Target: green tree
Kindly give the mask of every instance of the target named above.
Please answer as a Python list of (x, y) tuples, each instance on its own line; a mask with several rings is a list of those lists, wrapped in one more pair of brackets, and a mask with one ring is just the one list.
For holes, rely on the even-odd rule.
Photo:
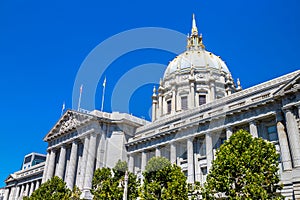
[(67, 188), (66, 184), (63, 180), (56, 176), (53, 177), (41, 185), (38, 189), (34, 191), (30, 197), (25, 197), (22, 199), (27, 200), (46, 200), (44, 199), (51, 200), (66, 200), (70, 199), (71, 195), (71, 190)]
[[(93, 188), (91, 191), (94, 196), (94, 199), (101, 200), (101, 199), (110, 200), (122, 200), (123, 198), (124, 186), (124, 179), (126, 171), (128, 170), (127, 163), (119, 160), (116, 164), (116, 166), (111, 170), (110, 168), (106, 168), (98, 169), (95, 171), (92, 183)], [(136, 199), (138, 196), (138, 191), (139, 183), (138, 183), (136, 175), (133, 174), (129, 172), (128, 175), (128, 199)]]
[(250, 133), (244, 130), (239, 130), (228, 139), (216, 152), (216, 159), (212, 162), (212, 167), (207, 177), (207, 181), (202, 194), (205, 199), (213, 199), (218, 195), (222, 193), (225, 194), (228, 199), (280, 199), (276, 191), (281, 189), (281, 185), (279, 185), (278, 164), (278, 160), (279, 156), (276, 152), (275, 146), (271, 143), (260, 138), (253, 138)]
[(149, 160), (146, 166), (145, 170), (143, 173), (144, 179), (144, 183), (142, 187), (140, 196), (144, 199), (149, 200), (166, 199), (170, 200), (173, 199), (177, 199), (179, 200), (188, 198), (188, 193), (186, 181), (186, 176), (182, 172), (180, 167), (176, 165), (172, 165), (168, 159), (161, 157), (154, 157)]

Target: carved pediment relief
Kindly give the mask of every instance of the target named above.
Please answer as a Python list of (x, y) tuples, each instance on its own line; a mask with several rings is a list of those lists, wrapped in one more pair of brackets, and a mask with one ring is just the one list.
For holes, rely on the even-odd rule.
[(283, 86), (277, 90), (274, 94), (274, 96), (278, 96), (276, 97), (287, 95), (285, 94), (290, 94), (294, 93), (298, 91), (300, 91), (300, 74), (299, 74), (296, 76)]
[(68, 110), (59, 120), (50, 131), (46, 136), (44, 139), (44, 141), (49, 141), (58, 136), (60, 136), (75, 130), (77, 128), (87, 123), (93, 119), (96, 119), (93, 116), (82, 113), (76, 111)]

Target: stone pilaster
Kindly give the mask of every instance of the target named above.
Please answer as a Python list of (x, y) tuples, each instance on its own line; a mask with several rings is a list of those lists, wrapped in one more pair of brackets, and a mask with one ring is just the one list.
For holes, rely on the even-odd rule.
[(194, 160), (193, 143), (193, 138), (188, 138), (187, 141), (187, 151), (188, 167), (188, 183), (194, 183)]
[(176, 143), (175, 142), (171, 142), (170, 145), (170, 160), (172, 164), (173, 164), (177, 162), (176, 149)]
[(172, 94), (171, 109), (171, 113), (173, 113), (173, 115), (176, 111), (176, 88), (173, 88), (172, 90)]
[(159, 106), (158, 104), (159, 112), (159, 116), (163, 116), (163, 109), (164, 111), (163, 107), (164, 109), (163, 102), (163, 95), (160, 91), (159, 94)]
[(299, 167), (300, 165), (300, 142), (298, 126), (296, 119), (294, 115), (291, 111), (292, 110), (287, 109), (285, 112), (286, 124), (289, 142), (291, 149), (292, 158), (294, 167)]
[(205, 136), (206, 148), (206, 154), (207, 166), (207, 170), (209, 171), (211, 167), (213, 158), (213, 142), (211, 133), (207, 133)]
[(66, 181), (67, 187), (72, 190), (74, 186), (75, 175), (76, 171), (77, 156), (78, 146), (78, 141), (73, 141), (72, 144), (71, 150), (70, 159), (67, 172)]
[(63, 179), (64, 177), (64, 173), (66, 158), (66, 146), (64, 145), (62, 145), (60, 149), (59, 159), (58, 164), (58, 169), (56, 171), (56, 176), (57, 176)]
[(80, 176), (78, 177), (79, 179), (79, 183), (78, 188), (82, 190), (84, 185), (84, 180), (86, 167), (87, 159), (89, 152), (89, 144), (90, 136), (86, 136), (84, 139), (83, 154), (82, 159), (81, 157), (81, 161)]
[(258, 133), (257, 126), (255, 121), (250, 121), (249, 123), (249, 127), (251, 135), (256, 138), (258, 137)]
[(141, 154), (141, 171), (143, 172), (145, 169), (146, 164), (147, 160), (146, 156), (146, 152), (143, 151)]
[(215, 99), (216, 94), (215, 89), (215, 82), (213, 81), (211, 81), (209, 87), (210, 85), (210, 101), (216, 100)]
[(54, 174), (55, 166), (55, 161), (56, 153), (54, 149), (51, 149), (50, 155), (47, 172), (47, 177), (45, 181), (47, 181), (47, 180), (52, 178)]
[(226, 139), (228, 140), (231, 136), (233, 133), (232, 128), (231, 127), (227, 127), (226, 130)]
[(89, 148), (87, 163), (86, 167), (84, 183), (83, 192), (83, 197), (86, 199), (90, 199), (91, 197), (90, 188), (91, 190), (92, 185), (92, 181), (94, 169), (95, 159), (96, 155), (97, 139), (97, 135), (96, 133), (92, 133), (90, 137)]
[(190, 99), (188, 107), (191, 109), (195, 107), (195, 84), (193, 80), (191, 80), (190, 85)]

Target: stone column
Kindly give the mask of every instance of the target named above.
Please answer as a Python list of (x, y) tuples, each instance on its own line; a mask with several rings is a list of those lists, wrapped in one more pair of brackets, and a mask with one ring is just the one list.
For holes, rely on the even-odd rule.
[(163, 95), (160, 91), (159, 93), (159, 107), (158, 105), (159, 109), (159, 116), (163, 116)]
[(142, 173), (145, 169), (146, 163), (147, 162), (146, 153), (147, 152), (143, 151), (141, 157), (141, 171)]
[(216, 96), (215, 91), (215, 85), (214, 81), (211, 81), (210, 84), (210, 99), (211, 101), (215, 100), (215, 94)]
[(30, 187), (29, 183), (26, 183), (25, 191), (24, 192), (24, 196), (28, 196), (29, 194), (29, 185)]
[(155, 121), (157, 118), (157, 101), (158, 100), (154, 99), (152, 101), (152, 121)]
[(255, 121), (250, 121), (249, 123), (249, 127), (251, 135), (255, 138), (259, 137), (258, 136), (258, 132), (257, 128), (256, 123)]
[(207, 133), (205, 136), (206, 148), (206, 153), (207, 167), (207, 171), (209, 171), (211, 167), (213, 158), (213, 142), (211, 133)]
[(49, 161), (47, 169), (47, 177), (45, 181), (48, 181), (46, 180), (51, 179), (54, 173), (55, 167), (55, 161), (56, 153), (54, 149), (51, 149)]
[(20, 186), (16, 186), (16, 188), (15, 199), (18, 200), (20, 191)]
[(91, 195), (90, 190), (92, 186), (92, 180), (93, 176), (94, 168), (96, 153), (96, 143), (97, 137), (96, 133), (92, 133), (90, 137), (89, 148), (88, 158), (87, 161), (85, 175), (84, 183), (83, 192), (84, 197), (87, 199), (91, 198)]
[(195, 84), (192, 80), (192, 82), (190, 82), (190, 99), (188, 107), (191, 109), (195, 107)]
[(171, 142), (170, 145), (170, 160), (172, 164), (176, 163), (177, 161), (176, 150), (176, 146), (175, 142)]
[(29, 194), (28, 196), (31, 196), (32, 192), (33, 194), (34, 188), (34, 181), (32, 181), (31, 184)]
[(70, 158), (70, 159), (67, 172), (66, 181), (67, 187), (72, 190), (74, 186), (74, 181), (76, 172), (77, 154), (78, 147), (78, 143), (75, 139), (72, 143)]
[(156, 147), (155, 152), (155, 156), (157, 157), (161, 157), (161, 151), (160, 147)]
[(8, 200), (9, 198), (9, 193), (10, 189), (8, 188), (6, 188), (4, 193), (4, 197), (3, 200)]
[(193, 138), (188, 138), (187, 141), (187, 152), (188, 168), (188, 180), (187, 178), (188, 183), (194, 183), (194, 160), (193, 143)]
[(87, 159), (89, 152), (89, 142), (90, 138), (89, 137), (91, 136), (87, 136), (84, 138), (83, 155), (81, 159), (80, 177), (79, 175), (78, 179), (79, 177), (79, 183), (78, 188), (82, 190), (84, 185), (84, 181), (86, 165)]
[(172, 103), (171, 108), (171, 113), (175, 113), (176, 111), (176, 90), (177, 89), (173, 88), (172, 93), (172, 98), (171, 105)]
[(232, 129), (231, 127), (227, 127), (226, 130), (226, 139), (228, 140), (231, 136), (233, 134)]
[(20, 199), (22, 199), (24, 195), (25, 184), (22, 184), (21, 187), (20, 195)]
[(50, 155), (50, 154), (51, 153), (47, 152), (46, 160), (45, 164), (44, 169), (42, 180), (42, 184), (43, 183), (46, 181), (47, 177), (47, 171), (49, 163)]
[(56, 176), (60, 177), (60, 178), (64, 179), (64, 173), (66, 158), (66, 146), (64, 145), (63, 144), (60, 150), (58, 165), (58, 169), (56, 171)]
[(37, 190), (39, 188), (40, 184), (40, 180), (36, 180), (35, 189), (33, 190)]
[(134, 170), (134, 154), (130, 154), (129, 157), (128, 166), (129, 172), (132, 172), (133, 174)]
[(288, 137), (291, 148), (291, 151), (293, 163), (294, 167), (299, 167), (300, 165), (300, 142), (298, 126), (296, 119), (291, 110), (286, 110), (285, 113), (286, 122)]
[(277, 124), (277, 130), (279, 141), (280, 147), (281, 159), (283, 166), (283, 170), (292, 170), (292, 166), (290, 154), (288, 142), (287, 136), (285, 131), (283, 123), (280, 121), (278, 121)]
[(9, 200), (14, 200), (15, 198), (15, 187), (11, 187), (10, 193), (9, 196)]

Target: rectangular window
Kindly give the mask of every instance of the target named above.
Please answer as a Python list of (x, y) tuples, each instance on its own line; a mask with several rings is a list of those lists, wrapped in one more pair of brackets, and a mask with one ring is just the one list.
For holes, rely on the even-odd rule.
[(275, 124), (274, 126), (268, 126), (267, 128), (268, 136), (270, 141), (277, 141), (278, 140), (278, 136)]
[(187, 110), (188, 108), (188, 101), (187, 96), (183, 96), (185, 97), (181, 97), (181, 109), (183, 110)]
[(167, 101), (167, 113), (169, 114), (171, 111), (171, 100)]
[(199, 105), (201, 105), (206, 104), (206, 95), (199, 95)]
[(203, 175), (206, 175), (207, 173), (207, 167), (205, 166), (206, 167), (201, 167), (201, 171)]

